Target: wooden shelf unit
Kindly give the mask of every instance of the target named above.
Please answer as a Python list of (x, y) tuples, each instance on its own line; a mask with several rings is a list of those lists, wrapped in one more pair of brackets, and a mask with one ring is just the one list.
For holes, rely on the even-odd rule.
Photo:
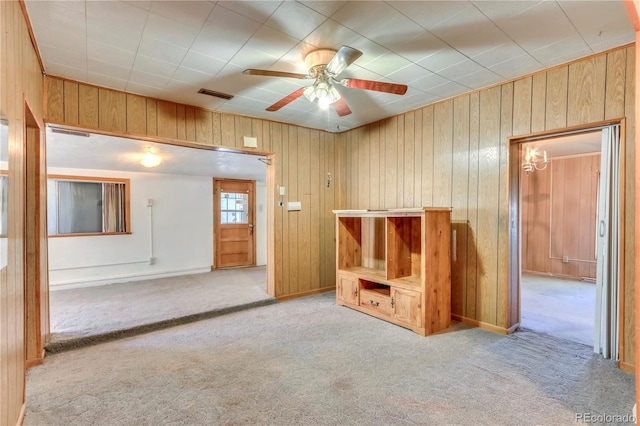
[(337, 268), (336, 303), (377, 317), (412, 330), (424, 336), (443, 330), (450, 325), (451, 309), (451, 237), (450, 208), (426, 208), (379, 210), (333, 210), (336, 217), (336, 262)]

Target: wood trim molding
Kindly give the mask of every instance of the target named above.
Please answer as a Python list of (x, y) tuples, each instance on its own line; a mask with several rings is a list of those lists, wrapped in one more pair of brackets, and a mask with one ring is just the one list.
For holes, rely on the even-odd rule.
[(25, 0), (19, 0), (20, 7), (22, 11), (32, 45), (39, 64), (40, 70), (43, 75), (46, 75), (43, 63), (37, 44), (35, 36), (33, 29), (26, 7)]
[(520, 327), (519, 323), (515, 324), (508, 329), (484, 322), (462, 316), (455, 314), (451, 315), (452, 320), (458, 321), (470, 326), (479, 328), (494, 332), (499, 334), (508, 335), (513, 333)]
[(312, 295), (331, 291), (335, 291), (335, 286), (331, 286), (329, 287), (325, 287), (304, 292), (296, 293), (283, 296), (278, 296), (275, 298), (279, 301), (283, 301), (296, 298)]
[(17, 426), (22, 426), (24, 422), (24, 420), (26, 413), (26, 403), (25, 401), (22, 405), (19, 415), (16, 425)]
[(633, 364), (628, 364), (630, 363), (620, 361), (618, 364), (618, 367), (622, 370), (624, 371), (635, 375), (635, 365)]

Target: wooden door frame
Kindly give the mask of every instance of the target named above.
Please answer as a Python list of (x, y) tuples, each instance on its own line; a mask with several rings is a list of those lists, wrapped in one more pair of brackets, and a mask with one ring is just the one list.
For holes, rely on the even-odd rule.
[(251, 220), (253, 223), (253, 231), (251, 232), (252, 244), (252, 256), (253, 262), (249, 265), (245, 266), (256, 266), (256, 233), (255, 229), (256, 215), (256, 180), (229, 178), (222, 178), (212, 177), (213, 195), (213, 258), (212, 269), (217, 269), (218, 267), (216, 259), (217, 259), (218, 240), (217, 240), (219, 229), (219, 213), (218, 198), (215, 190), (216, 186), (216, 182), (251, 182), (253, 187), (249, 201), (252, 211), (250, 213)]
[[(521, 145), (532, 140), (551, 139), (572, 133), (583, 133), (600, 130), (606, 126), (620, 124), (620, 146), (619, 195), (620, 226), (619, 253), (619, 307), (618, 311), (619, 325), (619, 354), (624, 353), (625, 316), (625, 254), (624, 250), (625, 240), (626, 150), (626, 124), (625, 117), (582, 125), (523, 135), (509, 137), (507, 141), (509, 152), (509, 171), (508, 182), (509, 202), (508, 277), (507, 296), (508, 311), (507, 327), (510, 333), (520, 328), (521, 316), (520, 290), (521, 286), (522, 258), (521, 175)], [(625, 368), (625, 364), (634, 360), (625, 361), (620, 360), (620, 368), (634, 372), (630, 367)]]

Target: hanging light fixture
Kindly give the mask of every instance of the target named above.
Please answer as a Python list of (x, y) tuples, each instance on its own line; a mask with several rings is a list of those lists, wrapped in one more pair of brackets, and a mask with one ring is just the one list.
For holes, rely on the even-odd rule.
[(340, 99), (340, 94), (324, 74), (320, 74), (314, 84), (306, 88), (303, 93), (308, 100), (312, 102), (317, 101), (321, 108), (326, 108)]
[(527, 146), (524, 160), (522, 164), (523, 171), (527, 173), (531, 173), (536, 170), (540, 171), (546, 169), (548, 163), (547, 154), (546, 150), (543, 150), (543, 158), (541, 162), (538, 158), (538, 154), (535, 148), (532, 149), (531, 147)]
[(162, 158), (159, 155), (155, 154), (150, 146), (145, 148), (145, 152), (142, 157), (140, 164), (148, 168), (156, 167), (162, 162)]

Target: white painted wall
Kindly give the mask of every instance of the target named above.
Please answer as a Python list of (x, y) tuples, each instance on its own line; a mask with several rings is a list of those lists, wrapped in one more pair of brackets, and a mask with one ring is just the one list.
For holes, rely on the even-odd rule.
[[(56, 289), (89, 286), (210, 271), (213, 260), (213, 211), (212, 178), (180, 175), (51, 168), (48, 173), (53, 174), (126, 178), (130, 179), (130, 193), (131, 235), (56, 237), (49, 239), (50, 288)], [(264, 239), (264, 243), (257, 242), (257, 259), (266, 259), (266, 204), (257, 202), (257, 219), (264, 222), (264, 226), (257, 226), (257, 240)], [(264, 200), (267, 188), (260, 187), (256, 199)], [(152, 213), (153, 231), (153, 254), (150, 246), (151, 236), (150, 213)], [(147, 207), (147, 199), (153, 199), (153, 207)], [(154, 265), (148, 262), (152, 254), (155, 259)]]

